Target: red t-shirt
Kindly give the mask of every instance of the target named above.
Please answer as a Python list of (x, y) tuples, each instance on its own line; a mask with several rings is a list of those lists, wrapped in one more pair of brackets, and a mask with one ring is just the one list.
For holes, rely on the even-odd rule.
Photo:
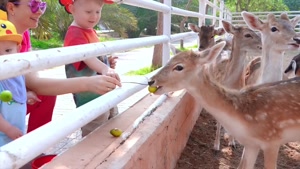
[[(64, 40), (64, 46), (72, 46), (84, 44), (94, 43), (99, 42), (99, 40), (96, 31), (93, 29), (85, 29), (75, 26), (71, 26), (69, 27)], [(86, 64), (82, 61), (74, 63), (73, 64), (73, 65), (78, 71), (81, 70), (86, 67)]]

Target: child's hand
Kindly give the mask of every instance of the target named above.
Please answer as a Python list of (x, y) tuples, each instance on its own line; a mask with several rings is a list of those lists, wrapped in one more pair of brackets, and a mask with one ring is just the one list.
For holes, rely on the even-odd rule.
[(108, 59), (110, 66), (110, 68), (115, 69), (118, 57), (114, 56), (109, 56)]
[(118, 80), (120, 83), (120, 78), (118, 74), (116, 73), (114, 69), (110, 68), (108, 68), (104, 73), (103, 71), (103, 75), (109, 76), (114, 78)]
[(32, 105), (33, 105), (37, 102), (41, 102), (41, 100), (37, 97), (36, 93), (35, 93), (32, 91), (27, 91), (27, 104)]
[(10, 127), (6, 130), (5, 134), (11, 139), (14, 140), (22, 136), (23, 136), (23, 135), (22, 131), (17, 128), (17, 127), (10, 125)]

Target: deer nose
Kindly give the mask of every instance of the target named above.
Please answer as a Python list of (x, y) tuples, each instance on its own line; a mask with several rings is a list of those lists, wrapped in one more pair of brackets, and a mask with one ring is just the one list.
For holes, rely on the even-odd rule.
[(154, 84), (155, 81), (153, 80), (151, 81), (149, 81), (148, 84), (150, 87), (153, 83)]
[(293, 40), (297, 42), (297, 44), (300, 44), (300, 37), (294, 37)]

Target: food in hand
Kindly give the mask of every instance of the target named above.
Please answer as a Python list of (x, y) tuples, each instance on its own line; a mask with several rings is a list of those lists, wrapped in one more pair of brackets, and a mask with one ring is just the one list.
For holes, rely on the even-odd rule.
[(115, 137), (119, 137), (123, 132), (123, 131), (117, 128), (112, 129), (110, 130), (110, 134), (114, 136)]
[(150, 87), (149, 85), (148, 90), (150, 93), (155, 93), (157, 91), (157, 87), (151, 86)]
[(4, 102), (8, 102), (12, 101), (13, 96), (12, 95), (11, 91), (7, 90), (5, 90), (1, 92), (0, 95), (0, 100)]

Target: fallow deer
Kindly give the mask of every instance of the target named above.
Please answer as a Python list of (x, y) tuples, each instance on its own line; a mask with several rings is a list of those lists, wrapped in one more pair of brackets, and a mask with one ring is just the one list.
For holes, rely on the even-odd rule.
[(300, 54), (299, 54), (295, 56), (294, 56), (287, 68), (285, 69), (284, 73), (289, 74), (293, 73), (293, 76), (298, 76), (296, 77), (300, 76), (300, 68), (299, 70), (300, 64)]
[[(262, 46), (261, 43), (261, 38), (255, 32), (250, 29), (246, 27), (238, 26), (234, 26), (228, 22), (222, 20), (223, 27), (226, 32), (233, 35), (232, 44), (231, 46), (232, 50), (229, 59), (226, 59), (219, 63), (213, 66), (213, 74), (217, 81), (229, 88), (237, 89), (241, 89), (244, 85), (243, 80), (244, 69), (244, 65), (248, 52), (255, 53), (261, 53)], [(214, 142), (214, 149), (219, 151), (220, 145), (220, 134), (221, 126), (218, 122), (217, 125), (216, 138)], [(229, 146), (235, 146), (234, 138), (229, 135)]]
[[(189, 26), (191, 30), (197, 33), (198, 33), (199, 41), (199, 46), (198, 50), (201, 51), (205, 49), (209, 48), (216, 44), (215, 37), (216, 35), (221, 36), (225, 34), (225, 30), (222, 28), (215, 29), (215, 25), (207, 25), (209, 26), (204, 25), (200, 27), (197, 26), (197, 25), (190, 23)], [(231, 39), (229, 38), (227, 39), (221, 39), (220, 41), (226, 40), (226, 47), (223, 49), (231, 49)]]
[(221, 123), (223, 127), (233, 135), (238, 142), (244, 146), (243, 154), (238, 169), (253, 169), (259, 150), (262, 150), (264, 155), (264, 165), (265, 169), (275, 169), (280, 146), (288, 142), (300, 140), (300, 78), (290, 79), (285, 81), (281, 81), (254, 86), (247, 87), (241, 90), (229, 89), (219, 84), (211, 75), (211, 62), (222, 50), (226, 43), (222, 42), (209, 49), (202, 51), (188, 51), (182, 52), (171, 58), (167, 64), (156, 74), (148, 82), (149, 86), (158, 87), (154, 94), (158, 95), (178, 90), (185, 89), (191, 95), (210, 113)]
[[(300, 16), (297, 16), (290, 20), (286, 13), (282, 13), (278, 19), (275, 18), (274, 14), (268, 14), (265, 22), (261, 21), (258, 17), (251, 13), (243, 11), (242, 14), (243, 18), (246, 23), (252, 30), (259, 31), (262, 37), (262, 51), (261, 62), (258, 57), (254, 60), (255, 64), (252, 62), (249, 63), (248, 70), (248, 71), (255, 70), (259, 72), (248, 72), (245, 78), (247, 80), (245, 84), (262, 84), (262, 83), (278, 81), (283, 79), (283, 58), (285, 50), (295, 50), (299, 48), (300, 42), (300, 36), (294, 30), (295, 27), (300, 20)], [(259, 69), (253, 69), (249, 68), (250, 67), (259, 67)], [(253, 80), (249, 82), (248, 78)], [(249, 76), (255, 76), (250, 78)]]

